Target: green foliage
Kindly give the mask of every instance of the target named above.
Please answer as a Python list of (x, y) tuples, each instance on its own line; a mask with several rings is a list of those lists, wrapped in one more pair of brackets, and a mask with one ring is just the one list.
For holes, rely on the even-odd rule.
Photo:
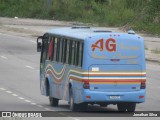
[(160, 50), (156, 48), (157, 49), (152, 49), (151, 52), (155, 54), (160, 54)]
[(156, 34), (160, 34), (160, 0), (0, 0), (0, 16), (3, 16), (14, 17), (14, 16), (31, 18), (52, 19), (64, 20), (73, 21), (77, 21), (89, 23), (97, 23), (101, 26), (122, 26), (127, 24), (128, 25), (133, 27), (131, 28), (141, 31), (143, 31)]

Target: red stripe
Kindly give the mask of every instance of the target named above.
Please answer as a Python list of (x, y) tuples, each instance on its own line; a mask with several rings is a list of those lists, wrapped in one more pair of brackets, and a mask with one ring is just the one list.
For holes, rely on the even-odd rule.
[(96, 82), (143, 82), (141, 81), (145, 82), (147, 80), (137, 79), (117, 79), (119, 80), (115, 79), (85, 79), (77, 78), (72, 76), (69, 78), (77, 81), (85, 82), (83, 81)]
[(130, 79), (124, 80), (114, 80), (116, 79), (112, 80), (114, 79), (110, 80), (111, 79), (103, 80), (99, 80), (95, 79), (93, 80), (88, 80), (91, 82), (141, 82), (141, 80), (136, 80), (138, 79), (134, 80), (128, 80)]
[(143, 75), (137, 74), (86, 74), (83, 76), (137, 76), (141, 77), (141, 76), (145, 77), (147, 75), (145, 74), (141, 74)]

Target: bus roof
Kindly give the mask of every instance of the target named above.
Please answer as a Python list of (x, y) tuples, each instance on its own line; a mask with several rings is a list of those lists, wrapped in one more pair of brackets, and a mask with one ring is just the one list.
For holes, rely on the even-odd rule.
[[(70, 27), (60, 28), (52, 29), (47, 32), (48, 33), (56, 35), (58, 35), (72, 38), (81, 39), (85, 40), (86, 38), (95, 36), (100, 35), (113, 34), (117, 34), (114, 32), (103, 29), (97, 28), (83, 27), (79, 26), (81, 27)], [(123, 33), (116, 33), (119, 34), (125, 34)]]

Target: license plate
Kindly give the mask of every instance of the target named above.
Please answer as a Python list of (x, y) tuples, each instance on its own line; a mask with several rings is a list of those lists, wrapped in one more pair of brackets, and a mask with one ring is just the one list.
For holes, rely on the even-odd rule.
[(119, 100), (120, 98), (120, 96), (110, 96), (110, 99), (113, 100)]

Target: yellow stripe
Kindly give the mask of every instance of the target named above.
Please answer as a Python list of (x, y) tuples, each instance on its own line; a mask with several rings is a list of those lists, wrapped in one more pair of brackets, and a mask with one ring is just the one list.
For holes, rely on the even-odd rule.
[[(82, 74), (103, 74), (107, 75), (122, 74), (127, 74), (125, 75), (132, 74), (140, 74), (138, 75), (146, 74), (146, 71), (141, 71), (143, 72), (138, 71), (140, 72), (134, 71), (124, 71), (120, 72), (114, 71), (115, 72), (108, 71), (98, 72), (100, 71), (96, 72), (92, 72), (88, 71), (90, 72), (81, 70), (70, 69), (68, 72), (68, 74), (71, 72), (80, 74), (84, 75)], [(60, 70), (62, 71), (57, 72), (53, 67), (51, 64), (48, 64), (46, 68), (46, 71), (48, 67), (51, 67), (52, 68), (54, 73), (57, 75), (63, 74), (62, 73), (66, 67), (66, 65), (64, 65), (64, 67)]]
[(117, 82), (90, 82), (90, 84), (140, 84), (140, 82), (119, 82), (121, 83)]
[[(61, 75), (64, 70), (65, 70), (66, 66), (65, 64), (64, 67), (60, 70), (62, 71), (57, 72), (53, 67), (51, 64), (48, 64), (45, 71), (49, 68), (47, 67), (51, 67), (53, 71), (56, 75)], [(65, 72), (64, 71), (64, 73), (65, 73)]]
[[(140, 82), (119, 82), (121, 83), (117, 82), (89, 82), (89, 84), (140, 84)], [(75, 82), (82, 83), (82, 81), (74, 80)]]

